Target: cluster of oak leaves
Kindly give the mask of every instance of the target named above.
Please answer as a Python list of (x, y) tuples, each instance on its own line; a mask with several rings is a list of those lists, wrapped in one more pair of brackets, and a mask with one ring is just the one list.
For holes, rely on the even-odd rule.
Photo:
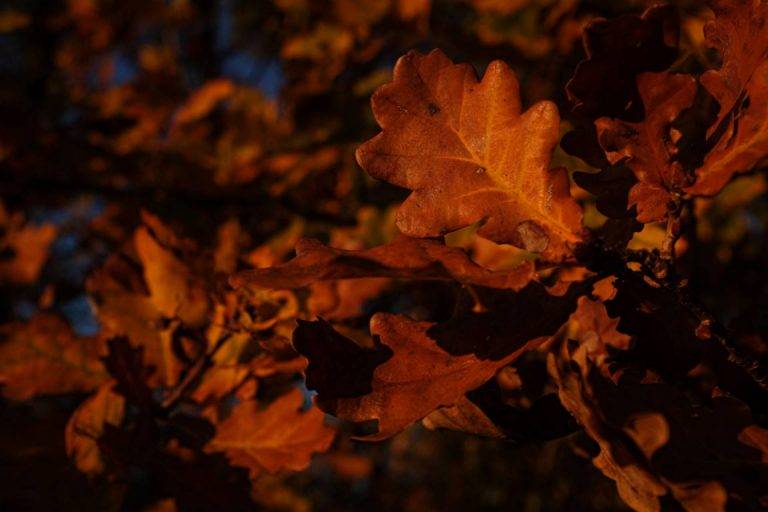
[[(244, 228), (235, 220), (221, 226), (215, 251), (204, 252), (147, 211), (126, 245), (88, 278), (87, 288), (103, 330), (95, 338), (78, 338), (61, 318), (42, 312), (28, 322), (3, 325), (0, 364), (3, 396), (19, 401), (50, 393), (91, 392), (72, 415), (66, 429), (66, 452), (86, 475), (117, 474), (138, 457), (182, 471), (227, 472), (227, 465), (246, 469), (254, 486), (264, 474), (304, 470), (314, 454), (331, 448), (337, 429), (324, 413), (351, 423), (358, 438), (381, 441), (420, 421), (429, 428), (447, 428), (495, 438), (557, 438), (581, 427), (600, 447), (591, 462), (616, 485), (621, 498), (636, 511), (658, 510), (676, 503), (685, 510), (757, 510), (768, 507), (768, 432), (754, 419), (766, 413), (768, 382), (764, 370), (730, 342), (728, 331), (698, 305), (674, 270), (676, 244), (696, 198), (716, 195), (735, 175), (758, 169), (768, 156), (768, 4), (755, 0), (717, 0), (711, 5), (716, 17), (704, 27), (706, 44), (720, 55), (722, 65), (697, 76), (676, 68), (678, 31), (674, 11), (662, 5), (635, 16), (589, 24), (584, 33), (587, 55), (566, 88), (579, 124), (562, 139), (556, 105), (543, 100), (522, 112), (516, 76), (502, 61), (491, 62), (480, 81), (471, 66), (454, 63), (440, 51), (407, 54), (396, 63), (393, 80), (373, 93), (372, 108), (382, 132), (356, 150), (357, 161), (370, 176), (413, 191), (396, 211), (397, 237), (382, 246), (362, 250), (363, 228), (338, 228), (327, 245), (299, 237), (295, 226), (243, 255)], [(365, 302), (408, 280), (456, 283), (452, 316), (431, 322), (393, 313), (374, 313), (367, 338), (343, 321), (364, 315)], [(15, 249), (17, 258), (1, 263), (5, 279), (33, 279), (55, 232), (3, 213), (4, 244)], [(597, 197), (598, 208), (610, 219), (598, 230), (586, 230), (566, 169), (549, 167), (557, 144), (602, 171), (573, 175), (576, 183)], [(642, 224), (662, 221), (668, 226), (661, 251), (628, 250), (626, 245)], [(526, 392), (524, 364), (546, 359), (547, 391), (533, 397)], [(217, 98), (233, 94), (222, 81), (184, 111), (189, 120), (203, 114)], [(473, 238), (473, 260), (450, 233), (470, 227), (483, 238)], [(521, 262), (512, 268), (491, 270), (502, 251)], [(302, 373), (314, 395), (312, 406), (295, 382)], [(715, 115), (696, 117), (711, 98), (718, 104)], [(702, 148), (696, 159), (680, 157), (681, 147)], [(363, 210), (360, 223), (384, 221)]]

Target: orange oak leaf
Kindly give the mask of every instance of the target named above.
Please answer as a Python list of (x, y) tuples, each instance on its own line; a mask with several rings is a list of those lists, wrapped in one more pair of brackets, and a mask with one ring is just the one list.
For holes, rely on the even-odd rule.
[(0, 250), (5, 255), (0, 261), (0, 283), (31, 284), (37, 280), (43, 267), (49, 256), (49, 249), (57, 235), (57, 228), (52, 224), (35, 225), (30, 223), (24, 223), (22, 215), (9, 215), (0, 202)]
[(100, 437), (104, 434), (105, 426), (110, 425), (116, 428), (122, 422), (125, 414), (125, 398), (113, 390), (114, 382), (110, 381), (101, 386), (97, 392), (86, 400), (77, 408), (68, 421), (65, 431), (65, 444), (67, 454), (80, 471), (89, 475), (95, 475), (100, 473), (104, 470), (105, 462), (98, 442)]
[(233, 465), (247, 468), (253, 479), (264, 472), (275, 473), (282, 470), (299, 471), (308, 467), (312, 453), (327, 451), (335, 435), (335, 430), (324, 424), (324, 414), (314, 407), (302, 413), (303, 396), (300, 390), (294, 389), (276, 400), (264, 409), (260, 409), (257, 402), (251, 400), (242, 402), (235, 406), (230, 416), (216, 426), (216, 434), (205, 447), (206, 452), (224, 452)]
[(322, 317), (326, 319), (339, 321), (359, 317), (364, 314), (366, 304), (385, 291), (393, 282), (387, 278), (363, 278), (359, 279), (344, 279), (332, 281), (320, 281), (310, 284), (310, 294), (306, 304), (311, 315)]
[[(586, 297), (580, 297), (576, 311), (569, 318), (569, 336), (585, 345), (591, 356), (604, 355), (609, 347), (621, 350), (627, 350), (630, 346), (631, 337), (618, 331), (619, 318), (610, 318), (603, 303)], [(604, 285), (604, 281), (597, 284)]]
[(234, 364), (230, 366), (214, 366), (205, 371), (198, 385), (190, 396), (195, 401), (200, 404), (206, 405), (217, 401), (236, 390), (245, 380), (249, 375), (248, 366)]
[(401, 236), (388, 244), (370, 249), (357, 251), (331, 248), (313, 239), (301, 239), (296, 247), (296, 257), (288, 263), (271, 268), (248, 270), (234, 276), (230, 281), (235, 287), (246, 286), (265, 288), (300, 288), (319, 281), (373, 277), (382, 277), (436, 280), (455, 280), (462, 283), (498, 288), (521, 289), (533, 278), (534, 268), (530, 262), (508, 271), (490, 271), (474, 263), (463, 250), (446, 246), (438, 241), (417, 239)]
[(144, 355), (147, 363), (155, 369), (151, 379), (153, 383), (166, 387), (172, 386), (177, 382), (183, 366), (174, 353), (172, 345), (174, 331), (178, 324), (177, 320), (168, 324), (164, 322), (163, 315), (157, 308), (148, 293), (142, 280), (142, 273), (130, 262), (120, 255), (114, 255), (106, 260), (104, 265), (89, 277), (87, 287), (94, 301), (96, 313), (105, 333), (110, 336), (125, 336), (130, 339), (132, 346), (144, 346)]
[(570, 196), (568, 175), (564, 169), (549, 170), (551, 156), (559, 138), (559, 117), (556, 106), (550, 102), (540, 102), (521, 114), (518, 80), (502, 61), (491, 62), (481, 82), (469, 64), (453, 64), (439, 49), (425, 55), (411, 52), (399, 59), (394, 70), (394, 80), (378, 89), (372, 97), (372, 109), (383, 132), (359, 147), (356, 154), (359, 163), (371, 176), (414, 191), (397, 212), (397, 225), (405, 235), (432, 238), (481, 221), (480, 235), (500, 243), (510, 243), (551, 260), (561, 260), (571, 257), (574, 246), (581, 242), (581, 209)]
[(186, 323), (194, 325), (200, 325), (207, 316), (209, 304), (205, 289), (200, 281), (182, 261), (174, 255), (171, 247), (164, 246), (159, 238), (153, 234), (148, 227), (142, 226), (137, 229), (134, 235), (135, 248), (142, 263), (145, 279), (150, 292), (150, 299), (160, 313), (168, 317), (173, 317), (177, 316)]
[(768, 49), (768, 5), (765, 1), (741, 0), (710, 0), (709, 4), (715, 14), (715, 19), (707, 23), (704, 28), (706, 45), (718, 51), (722, 58), (721, 68), (707, 71), (701, 75), (701, 81), (705, 88), (718, 100), (720, 107), (717, 120), (710, 129), (710, 133), (716, 130), (718, 126), (733, 113), (735, 118), (738, 114), (738, 110), (734, 112), (734, 108), (738, 109), (744, 104), (742, 96), (758, 68), (765, 65)]
[(768, 4), (761, 1), (725, 0), (711, 2), (716, 18), (705, 26), (706, 43), (722, 55), (722, 66), (716, 70), (709, 70), (702, 75), (701, 82), (708, 91), (720, 104), (720, 109), (716, 122), (709, 130), (709, 135), (714, 137), (721, 133), (714, 148), (707, 154), (701, 167), (696, 170), (697, 181), (685, 191), (695, 195), (713, 195), (719, 192), (735, 174), (750, 171), (768, 157)]
[(503, 438), (504, 434), (488, 417), (476, 404), (466, 397), (462, 397), (453, 406), (440, 408), (431, 413), (422, 420), (422, 424), (427, 428), (431, 430), (442, 429), (446, 429), (465, 432), (485, 437), (496, 438)]
[[(321, 321), (311, 323), (301, 322), (294, 334), (294, 342), (299, 352), (310, 357), (310, 366), (307, 371), (307, 386), (319, 390), (318, 405), (328, 412), (346, 420), (360, 423), (376, 420), (378, 424), (377, 432), (360, 438), (373, 441), (388, 438), (441, 407), (451, 406), (462, 400), (465, 393), (480, 386), (494, 375), (496, 371), (518, 357), (525, 349), (524, 343), (502, 360), (482, 360), (473, 354), (453, 356), (438, 345), (427, 333), (434, 323), (414, 321), (404, 316), (379, 313), (372, 318), (370, 324), (371, 334), (376, 343), (375, 350), (368, 353)], [(347, 363), (357, 365), (364, 359), (370, 362), (384, 362), (371, 371), (370, 382), (363, 385), (371, 390), (362, 396), (352, 396), (356, 390), (354, 386), (340, 392), (336, 398), (327, 398), (322, 380), (329, 376), (314, 377), (315, 372), (327, 371), (322, 362), (314, 363), (323, 344), (336, 343), (335, 351), (344, 350), (362, 353), (354, 355)]]
[(637, 220), (644, 223), (663, 220), (666, 216), (668, 203), (672, 200), (673, 193), (678, 192), (688, 185), (687, 176), (681, 164), (675, 160), (677, 152), (676, 137), (680, 134), (671, 127), (681, 112), (692, 105), (696, 92), (697, 84), (692, 75), (664, 73), (645, 73), (638, 76), (637, 81), (639, 93), (645, 108), (645, 117), (643, 121), (634, 123), (606, 117), (595, 120), (599, 141), (610, 164), (616, 164), (623, 161), (634, 173), (638, 181), (629, 191), (629, 206), (637, 205)]
[(561, 344), (560, 350), (549, 354), (548, 366), (558, 385), (561, 402), (601, 449), (593, 462), (604, 474), (615, 481), (620, 497), (636, 511), (659, 511), (663, 502), (677, 502), (685, 510), (725, 510), (726, 502), (738, 508), (759, 507), (761, 490), (768, 481), (768, 466), (765, 462), (765, 430), (757, 426), (745, 404), (716, 390), (707, 405), (694, 404), (684, 392), (666, 383), (649, 370), (610, 361), (609, 346), (622, 350), (627, 347), (627, 337), (616, 330), (618, 319), (610, 319), (601, 303), (581, 298), (578, 310), (572, 315), (569, 336), (574, 342)]
[(372, 348), (364, 348), (335, 330), (323, 320), (311, 322), (300, 321), (293, 338), (295, 349), (310, 361), (306, 371), (308, 388), (318, 390), (317, 403), (326, 412), (357, 423), (377, 422), (377, 430), (360, 437), (366, 440), (381, 440), (395, 434), (441, 407), (451, 407), (461, 401), (466, 393), (482, 385), (500, 369), (516, 359), (526, 351), (542, 343), (557, 332), (575, 307), (576, 297), (586, 285), (577, 284), (562, 297), (550, 296), (541, 284), (533, 283), (519, 293), (479, 288), (475, 291), (489, 310), (485, 312), (466, 311), (443, 323), (416, 321), (402, 315), (378, 313), (370, 320), (370, 330), (373, 342)]
[(59, 317), (48, 314), (42, 314), (34, 317), (27, 323), (16, 322), (3, 325), (0, 330), (0, 382), (3, 396), (17, 400), (24, 400), (41, 394), (60, 394), (92, 391), (109, 378), (100, 359), (105, 347), (99, 339), (76, 337), (67, 323)]

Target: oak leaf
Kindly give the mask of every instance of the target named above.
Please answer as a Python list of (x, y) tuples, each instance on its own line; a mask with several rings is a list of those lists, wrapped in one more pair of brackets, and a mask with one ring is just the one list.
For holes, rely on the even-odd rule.
[(99, 359), (104, 350), (104, 344), (97, 338), (79, 338), (75, 336), (70, 327), (62, 318), (49, 314), (39, 314), (25, 323), (19, 322), (9, 323), (0, 327), (0, 382), (3, 396), (17, 400), (24, 400), (41, 394), (61, 394), (93, 391), (109, 377)]
[(695, 195), (713, 195), (719, 192), (734, 175), (752, 170), (768, 157), (768, 4), (761, 1), (718, 0), (711, 2), (716, 18), (705, 26), (706, 43), (719, 52), (723, 62), (719, 69), (706, 71), (700, 79), (707, 91), (720, 103), (720, 110), (715, 123), (708, 131), (712, 138), (719, 136), (715, 145), (705, 158), (701, 167), (696, 170), (697, 181), (685, 191)]
[(377, 89), (372, 98), (373, 111), (383, 131), (357, 149), (358, 163), (373, 177), (413, 190), (397, 212), (397, 225), (404, 234), (416, 237), (435, 237), (481, 221), (480, 235), (500, 243), (510, 243), (553, 260), (569, 259), (575, 245), (581, 242), (581, 209), (570, 196), (567, 172), (563, 169), (550, 170), (551, 155), (559, 140), (559, 116), (553, 103), (542, 101), (521, 114), (518, 80), (502, 61), (492, 61), (480, 82), (470, 65), (455, 65), (438, 49), (426, 55), (412, 52), (400, 58), (394, 69), (394, 81)]
[(65, 442), (67, 454), (79, 470), (88, 475), (95, 475), (101, 473), (104, 469), (105, 464), (104, 457), (99, 446), (99, 439), (104, 433), (106, 426), (118, 427), (123, 420), (125, 413), (125, 398), (113, 390), (114, 382), (110, 381), (106, 383), (93, 395), (80, 404), (68, 421), (65, 431)]
[(335, 435), (334, 428), (324, 425), (324, 414), (314, 407), (302, 413), (303, 396), (300, 390), (294, 389), (276, 400), (264, 409), (260, 410), (257, 402), (251, 400), (242, 402), (235, 406), (230, 416), (216, 426), (216, 434), (205, 447), (206, 452), (224, 452), (233, 465), (248, 468), (252, 479), (265, 472), (274, 473), (282, 470), (299, 471), (308, 467), (312, 453), (327, 451)]
[(422, 420), (422, 424), (430, 430), (445, 429), (459, 431), (492, 438), (505, 438), (504, 433), (488, 417), (478, 406), (465, 396), (460, 399), (452, 406), (440, 408), (431, 413)]
[(578, 65), (573, 76), (566, 86), (568, 97), (573, 104), (574, 113), (585, 118), (594, 119), (605, 116), (622, 119), (636, 121), (642, 117), (642, 107), (635, 77), (644, 72), (658, 72), (667, 69), (677, 58), (679, 33), (678, 20), (674, 7), (670, 5), (656, 5), (648, 9), (641, 15), (626, 15), (612, 20), (596, 19), (584, 29), (583, 38), (587, 58)]
[(189, 396), (199, 404), (206, 405), (216, 402), (231, 393), (244, 383), (249, 374), (248, 367), (244, 365), (233, 364), (228, 366), (214, 366), (205, 371), (200, 382)]
[(326, 412), (357, 423), (377, 422), (376, 430), (360, 437), (369, 440), (380, 440), (395, 434), (441, 407), (450, 407), (461, 401), (466, 393), (482, 385), (500, 369), (513, 361), (526, 351), (541, 344), (557, 332), (575, 306), (576, 298), (582, 290), (582, 284), (575, 285), (562, 297), (550, 296), (541, 285), (533, 283), (519, 293), (479, 288), (475, 292), (487, 308), (486, 312), (458, 311), (455, 317), (443, 323), (416, 321), (405, 316), (379, 313), (371, 317), (370, 326), (373, 348), (364, 348), (335, 330), (323, 320), (308, 322), (300, 321), (293, 338), (295, 349), (309, 360), (306, 374), (308, 387), (318, 391), (317, 404)]
[(147, 364), (156, 369), (151, 378), (152, 383), (166, 387), (173, 386), (177, 381), (182, 369), (181, 363), (175, 355), (172, 346), (174, 330), (178, 325), (178, 321), (168, 323), (149, 295), (142, 278), (142, 273), (130, 261), (119, 255), (114, 255), (107, 259), (102, 268), (96, 270), (88, 279), (87, 288), (94, 300), (95, 311), (106, 336), (126, 336), (133, 346), (143, 346)]
[(644, 106), (645, 114), (643, 121), (635, 123), (611, 118), (600, 118), (595, 121), (599, 141), (610, 163), (615, 164), (623, 161), (634, 173), (638, 181), (629, 191), (629, 206), (637, 206), (637, 220), (644, 223), (663, 220), (675, 193), (679, 193), (688, 183), (688, 177), (680, 162), (675, 160), (677, 152), (676, 138), (680, 134), (671, 126), (682, 111), (692, 105), (696, 92), (696, 81), (691, 75), (664, 73), (643, 73), (637, 77), (638, 90)]
[(322, 281), (376, 277), (437, 280), (453, 280), (463, 283), (499, 288), (521, 289), (532, 279), (534, 269), (530, 262), (508, 271), (489, 271), (473, 262), (462, 249), (448, 247), (438, 241), (417, 239), (401, 236), (389, 244), (365, 250), (345, 250), (328, 247), (313, 239), (301, 239), (296, 246), (296, 257), (288, 263), (269, 268), (244, 271), (231, 278), (231, 282), (235, 287), (244, 286), (266, 288), (298, 288)]
[(0, 259), (0, 283), (23, 284), (32, 284), (37, 280), (43, 267), (49, 256), (49, 249), (57, 235), (58, 229), (52, 224), (48, 223), (37, 225), (25, 221), (20, 213), (9, 214), (0, 201), (0, 249), (3, 255)]
[(206, 291), (198, 277), (194, 275), (187, 265), (174, 255), (171, 247), (164, 246), (161, 241), (145, 225), (137, 229), (134, 235), (134, 243), (139, 258), (143, 265), (144, 276), (149, 289), (151, 301), (164, 316), (172, 318), (177, 316), (186, 323), (193, 325), (199, 325), (204, 321), (208, 312), (209, 305)]
[[(404, 316), (379, 313), (371, 319), (371, 334), (376, 343), (373, 351), (364, 350), (320, 321), (309, 323), (303, 321), (294, 333), (294, 343), (298, 351), (309, 358), (310, 364), (307, 370), (307, 387), (320, 391), (316, 401), (322, 409), (343, 419), (359, 423), (378, 420), (377, 431), (362, 438), (369, 440), (380, 440), (392, 436), (440, 407), (451, 406), (462, 400), (464, 393), (481, 385), (495, 374), (497, 370), (512, 361), (522, 353), (523, 347), (501, 360), (481, 360), (473, 354), (453, 356), (441, 348), (427, 333), (433, 323), (414, 321)], [(323, 363), (322, 349), (332, 343), (338, 345), (326, 357), (346, 345), (345, 351), (355, 354), (347, 361), (356, 367), (355, 377), (364, 370), (369, 372), (370, 382), (360, 381), (357, 386), (340, 389), (337, 384), (335, 394), (327, 385), (330, 374), (321, 375), (331, 368)], [(371, 368), (371, 363), (381, 361), (381, 365)], [(364, 396), (353, 396), (357, 392), (366, 392)], [(345, 375), (345, 380), (353, 377)]]
[(659, 511), (664, 503), (675, 501), (685, 510), (725, 510), (725, 505), (756, 507), (759, 503), (761, 490), (768, 480), (768, 466), (765, 462), (765, 431), (756, 425), (748, 408), (738, 400), (715, 390), (709, 403), (700, 405), (693, 403), (684, 391), (666, 383), (650, 371), (610, 359), (611, 350), (623, 351), (627, 346), (627, 337), (616, 330), (618, 321), (607, 316), (604, 306), (598, 302), (582, 299), (578, 309), (571, 317), (573, 332), (569, 333), (572, 341), (549, 355), (549, 368), (558, 385), (561, 401), (601, 449), (593, 462), (604, 474), (615, 481), (620, 495), (629, 506), (638, 511)]
[(630, 348), (631, 336), (618, 331), (619, 319), (610, 317), (603, 303), (586, 297), (580, 297), (577, 308), (569, 319), (569, 336), (584, 345), (590, 356), (597, 358), (606, 355), (608, 347), (621, 350), (626, 350)]
[(758, 68), (764, 65), (768, 48), (768, 29), (766, 25), (768, 13), (768, 4), (762, 1), (740, 0), (709, 0), (709, 4), (715, 14), (715, 19), (708, 22), (704, 28), (705, 42), (707, 46), (716, 50), (722, 58), (722, 63), (719, 69), (708, 70), (700, 76), (702, 84), (721, 106), (716, 122), (709, 130), (714, 131), (720, 123), (732, 114), (736, 117), (739, 112), (732, 109), (740, 107), (744, 100), (741, 96), (750, 86), (750, 82)]
[(306, 304), (310, 314), (333, 321), (338, 321), (360, 317), (365, 313), (367, 304), (386, 290), (392, 283), (391, 279), (385, 278), (363, 278), (359, 279), (343, 279), (331, 281), (320, 281), (310, 284), (310, 294)]

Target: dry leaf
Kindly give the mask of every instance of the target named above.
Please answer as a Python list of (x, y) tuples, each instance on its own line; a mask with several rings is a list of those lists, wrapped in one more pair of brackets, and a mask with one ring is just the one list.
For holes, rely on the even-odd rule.
[(216, 79), (208, 82), (191, 94), (186, 103), (181, 106), (176, 112), (174, 120), (174, 126), (178, 126), (198, 120), (205, 116), (220, 102), (231, 96), (235, 90), (235, 86), (230, 80), (224, 79)]
[(446, 429), (465, 432), (486, 437), (497, 438), (503, 438), (504, 434), (485, 414), (480, 407), (465, 397), (449, 407), (440, 408), (426, 416), (422, 421), (423, 425), (430, 430), (442, 429)]
[(695, 195), (715, 195), (731, 180), (734, 175), (752, 170), (768, 156), (768, 4), (762, 1), (718, 0), (711, 4), (717, 18), (705, 26), (706, 43), (722, 55), (721, 69), (706, 71), (701, 78), (702, 84), (721, 106), (716, 122), (709, 130), (709, 136), (722, 133), (714, 148), (707, 154), (701, 167), (696, 170), (697, 181), (685, 191)]
[(762, 490), (768, 482), (768, 465), (760, 462), (765, 459), (764, 446), (759, 440), (767, 434), (755, 424), (748, 407), (731, 397), (717, 393), (708, 404), (696, 405), (680, 390), (663, 382), (660, 378), (647, 370), (612, 362), (608, 356), (607, 345), (626, 347), (625, 336), (616, 331), (617, 320), (611, 321), (600, 304), (584, 300), (572, 318), (591, 316), (596, 323), (579, 321), (574, 325), (577, 344), (562, 343), (560, 351), (549, 355), (549, 369), (557, 382), (561, 401), (601, 449), (593, 462), (608, 477), (615, 480), (619, 494), (629, 506), (638, 511), (660, 511), (670, 500), (677, 502), (682, 509), (692, 512), (700, 510), (724, 511), (726, 503), (736, 507), (759, 503)]
[(19, 215), (8, 215), (0, 202), (0, 249), (3, 255), (0, 259), (0, 283), (25, 284), (32, 284), (37, 280), (43, 267), (49, 256), (49, 249), (57, 235), (57, 228), (52, 224), (35, 225), (23, 222), (23, 218)]
[(666, 70), (677, 59), (679, 31), (676, 11), (672, 5), (656, 5), (645, 11), (641, 16), (630, 14), (612, 20), (596, 19), (585, 27), (583, 37), (587, 58), (578, 65), (573, 77), (566, 86), (566, 92), (576, 114), (591, 119), (607, 116), (627, 120), (638, 120), (643, 113), (635, 77), (644, 72)]
[(99, 390), (80, 405), (71, 416), (67, 424), (65, 432), (65, 442), (67, 455), (81, 472), (92, 476), (103, 472), (105, 465), (104, 457), (99, 446), (99, 439), (103, 435), (106, 426), (118, 427), (123, 420), (125, 413), (125, 398), (112, 390), (114, 383), (110, 381), (103, 385)]
[(301, 239), (296, 248), (297, 257), (285, 264), (270, 268), (244, 271), (230, 279), (234, 287), (245, 286), (260, 288), (299, 288), (314, 282), (367, 277), (383, 277), (412, 279), (453, 280), (463, 283), (499, 288), (521, 289), (533, 278), (533, 266), (530, 262), (508, 271), (489, 271), (475, 264), (461, 249), (448, 247), (439, 242), (431, 240), (422, 240), (401, 236), (389, 244), (371, 249), (355, 251), (328, 247), (313, 239)]
[(676, 135), (680, 135), (672, 128), (672, 124), (683, 110), (692, 105), (696, 92), (696, 81), (691, 75), (664, 73), (644, 73), (637, 77), (639, 93), (645, 110), (645, 119), (637, 123), (625, 122), (617, 119), (603, 118), (596, 120), (598, 138), (611, 164), (623, 162), (633, 171), (638, 181), (629, 191), (629, 206), (637, 206), (637, 220), (643, 223), (663, 220), (667, 216), (668, 204), (674, 200), (673, 194), (678, 193), (688, 184), (688, 177), (680, 163), (675, 160), (677, 152)]
[(207, 318), (209, 305), (206, 290), (200, 281), (182, 261), (177, 258), (169, 248), (163, 246), (159, 240), (155, 238), (147, 227), (139, 227), (134, 234), (134, 243), (139, 257), (143, 266), (144, 275), (150, 294), (151, 301), (160, 313), (169, 318), (177, 317), (186, 323), (194, 326), (199, 325)]
[(581, 209), (570, 196), (567, 172), (563, 169), (550, 170), (551, 155), (559, 139), (559, 118), (556, 107), (551, 102), (540, 102), (521, 114), (518, 83), (514, 73), (501, 61), (492, 61), (480, 83), (470, 65), (454, 65), (442, 52), (436, 50), (427, 55), (410, 52), (396, 63), (393, 82), (379, 88), (372, 98), (373, 111), (383, 132), (360, 147), (356, 154), (359, 163), (371, 176), (414, 191), (397, 212), (397, 224), (404, 234), (416, 237), (438, 236), (483, 221), (479, 234), (496, 242), (512, 244), (552, 260), (571, 258), (574, 246), (581, 242)]
[(3, 395), (14, 400), (24, 400), (41, 394), (61, 394), (92, 391), (104, 382), (108, 376), (100, 360), (104, 350), (104, 346), (101, 340), (93, 338), (77, 338), (64, 320), (56, 316), (48, 314), (39, 314), (26, 323), (18, 322), (3, 325), (0, 329), (0, 380)]
[(300, 410), (304, 400), (300, 390), (294, 389), (263, 409), (259, 409), (258, 403), (251, 400), (236, 405), (229, 417), (216, 426), (216, 434), (205, 447), (206, 452), (225, 452), (232, 465), (248, 468), (252, 479), (264, 472), (275, 473), (282, 470), (299, 471), (309, 466), (312, 453), (325, 452), (333, 441), (335, 430), (324, 424), (324, 416), (316, 407), (304, 412)]
[(373, 348), (364, 348), (335, 330), (324, 321), (300, 322), (294, 333), (294, 347), (310, 361), (306, 371), (308, 388), (318, 391), (317, 404), (324, 410), (341, 418), (361, 423), (377, 420), (377, 430), (362, 438), (369, 440), (379, 440), (393, 435), (439, 408), (452, 406), (464, 398), (464, 394), (482, 385), (500, 369), (516, 359), (527, 350), (544, 342), (559, 329), (575, 306), (576, 299), (583, 287), (576, 285), (562, 297), (550, 296), (542, 286), (534, 283), (518, 293), (479, 288), (475, 290), (488, 312), (461, 311), (448, 321), (440, 323), (414, 321), (404, 316), (379, 313), (373, 316), (370, 323)]

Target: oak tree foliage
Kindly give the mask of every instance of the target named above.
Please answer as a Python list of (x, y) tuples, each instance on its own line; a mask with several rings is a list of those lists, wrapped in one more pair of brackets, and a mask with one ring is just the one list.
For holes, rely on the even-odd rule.
[[(768, 304), (765, 164), (768, 160), (768, 1), (712, 0), (706, 5), (627, 3), (625, 10), (587, 1), (264, 1), (255, 10), (234, 1), (226, 8), (198, 1), (126, 2), (71, 0), (55, 8), (19, 5), (0, 9), (0, 35), (29, 53), (16, 73), (35, 91), (2, 86), (8, 103), (0, 132), (3, 202), (0, 212), (0, 283), (7, 292), (0, 329), (0, 385), (4, 415), (66, 411), (48, 423), (58, 436), (57, 453), (84, 476), (68, 474), (66, 482), (92, 490), (78, 505), (108, 510), (347, 509), (309, 488), (332, 480), (354, 504), (354, 481), (377, 482), (392, 495), (376, 506), (396, 506), (399, 486), (386, 476), (387, 458), (401, 456), (409, 431), (446, 430), (493, 439), (491, 446), (568, 446), (604, 480), (568, 481), (569, 497), (547, 497), (544, 507), (685, 511), (763, 510), (768, 507)], [(477, 504), (468, 485), (468, 501), (409, 488), (408, 509), (465, 510)], [(280, 92), (232, 68), (245, 60), (280, 73)], [(245, 57), (238, 25), (261, 28), (250, 40), (257, 57)], [(394, 439), (386, 456), (358, 442)], [(1, 505), (34, 508), (22, 492)], [(72, 308), (79, 304), (93, 314), (90, 330)], [(211, 36), (208, 17), (234, 25)], [(591, 492), (609, 481), (616, 491)]]

